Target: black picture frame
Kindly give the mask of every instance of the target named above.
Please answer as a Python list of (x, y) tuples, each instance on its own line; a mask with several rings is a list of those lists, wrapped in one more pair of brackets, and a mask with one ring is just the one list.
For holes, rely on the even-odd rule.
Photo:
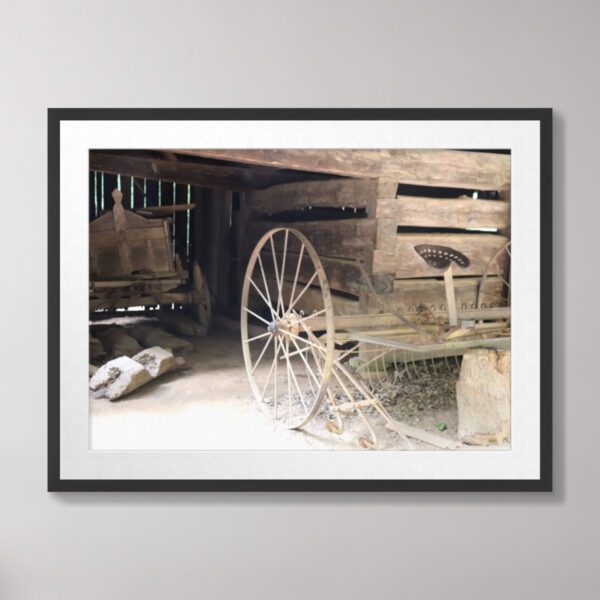
[[(53, 108), (48, 110), (48, 435), (48, 491), (240, 491), (282, 492), (286, 491), (345, 492), (369, 492), (511, 491), (515, 492), (552, 491), (552, 369), (552, 109), (544, 108), (412, 109), (189, 109)], [(131, 120), (366, 120), (449, 120), (540, 121), (540, 196), (543, 200), (540, 207), (540, 292), (540, 478), (533, 480), (255, 480), (86, 480), (62, 479), (60, 473), (60, 239), (60, 123), (72, 120)]]

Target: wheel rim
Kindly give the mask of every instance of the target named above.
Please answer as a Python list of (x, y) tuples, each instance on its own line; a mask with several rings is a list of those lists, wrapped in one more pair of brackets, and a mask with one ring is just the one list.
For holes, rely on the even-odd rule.
[[(278, 228), (266, 233), (259, 241), (250, 257), (242, 288), (241, 321), (242, 344), (246, 369), (254, 395), (261, 409), (266, 411), (271, 417), (294, 429), (303, 427), (314, 418), (323, 403), (333, 363), (334, 343), (334, 327), (331, 294), (322, 264), (314, 248), (303, 234), (294, 229)], [(320, 324), (325, 323), (325, 329), (314, 333), (310, 322), (317, 317)], [(310, 313), (300, 310), (302, 306), (309, 306), (310, 299)]]

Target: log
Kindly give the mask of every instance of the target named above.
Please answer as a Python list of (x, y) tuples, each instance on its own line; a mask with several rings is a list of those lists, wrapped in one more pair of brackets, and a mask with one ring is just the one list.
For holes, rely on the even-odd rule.
[(160, 310), (158, 313), (158, 317), (161, 324), (173, 332), (192, 337), (201, 336), (205, 336), (207, 332), (207, 327), (192, 319), (180, 311)]
[(126, 356), (132, 356), (142, 350), (142, 348), (136, 339), (130, 335), (124, 328), (117, 326), (113, 326), (106, 328), (94, 328), (94, 334), (102, 343), (106, 351), (113, 357)]
[(163, 330), (153, 325), (144, 324), (136, 326), (130, 330), (131, 334), (135, 339), (146, 347), (160, 346), (168, 349), (175, 353), (184, 352), (193, 350), (193, 346), (189, 341), (178, 338)]
[[(484, 271), (490, 260), (508, 241), (506, 237), (494, 234), (430, 233), (401, 233), (396, 236), (396, 248), (394, 258), (394, 270), (396, 278), (442, 277), (444, 272), (431, 266), (415, 251), (415, 246), (423, 244), (429, 244), (449, 247), (465, 255), (470, 260), (470, 265), (466, 268), (455, 267), (455, 276), (481, 275)], [(375, 250), (373, 254), (373, 271), (390, 271), (390, 256), (386, 253)], [(497, 260), (490, 271), (491, 275), (505, 272), (507, 254)]]
[(275, 167), (282, 169), (293, 169), (353, 177), (365, 178), (386, 177), (405, 184), (497, 191), (506, 188), (510, 181), (510, 155), (452, 150), (418, 149), (407, 150), (391, 149), (369, 150), (343, 149), (328, 150), (318, 149), (271, 149), (267, 150), (233, 149), (180, 149), (173, 151), (178, 153), (215, 159)]
[(397, 226), (412, 227), (445, 228), (461, 229), (480, 228), (493, 228), (498, 230), (507, 228), (510, 222), (510, 204), (504, 201), (488, 200), (478, 200), (470, 198), (446, 199), (435, 199), (422, 197), (404, 196), (399, 196), (395, 198), (381, 198), (377, 200), (374, 211), (374, 217), (393, 219)]
[(104, 348), (102, 342), (97, 338), (91, 335), (90, 334), (89, 341), (89, 358), (92, 359), (100, 357), (105, 354)]
[(122, 356), (108, 362), (98, 369), (91, 378), (89, 385), (90, 389), (96, 392), (95, 397), (100, 398), (106, 398), (112, 401), (116, 400), (138, 388), (152, 379), (151, 375), (141, 364), (126, 356)]
[(476, 445), (499, 444), (510, 440), (511, 403), (510, 398), (510, 351), (497, 351), (489, 349), (474, 349), (464, 353), (460, 376), (456, 387), (458, 410), (458, 438), (465, 443)]

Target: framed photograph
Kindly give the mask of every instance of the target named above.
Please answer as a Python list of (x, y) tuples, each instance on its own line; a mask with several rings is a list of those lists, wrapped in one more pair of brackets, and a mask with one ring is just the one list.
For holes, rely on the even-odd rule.
[(551, 109), (50, 109), (48, 115), (49, 238), (48, 487), (49, 491), (552, 491), (552, 113)]

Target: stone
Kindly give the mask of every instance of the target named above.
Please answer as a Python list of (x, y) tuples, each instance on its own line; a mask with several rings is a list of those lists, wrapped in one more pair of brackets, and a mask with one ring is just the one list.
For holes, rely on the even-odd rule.
[(94, 331), (95, 335), (102, 343), (104, 347), (112, 357), (131, 356), (141, 351), (142, 347), (135, 338), (128, 334), (127, 330), (118, 326), (113, 326), (106, 328), (98, 328)]
[(101, 341), (97, 338), (90, 334), (89, 339), (89, 355), (90, 359), (93, 359), (101, 357), (105, 355), (104, 347)]
[(95, 392), (94, 396), (100, 398), (107, 398), (112, 401), (116, 400), (140, 387), (152, 379), (151, 375), (145, 367), (131, 358), (123, 356), (110, 361), (106, 363), (97, 370), (91, 378), (89, 385), (91, 390)]
[(159, 346), (145, 349), (131, 358), (143, 366), (148, 371), (153, 379), (176, 368), (179, 366), (172, 352)]
[(511, 355), (510, 351), (486, 349), (474, 349), (466, 352), (463, 358), (459, 379), (456, 386), (456, 392), (458, 408), (458, 434), (460, 441), (467, 444), (480, 445), (500, 444), (510, 440), (511, 406), (510, 393), (510, 369)]
[(207, 333), (207, 327), (192, 319), (181, 311), (175, 311), (161, 310), (159, 313), (159, 321), (168, 329), (173, 332), (192, 337), (201, 336), (205, 336)]
[[(174, 354), (193, 350), (193, 346), (190, 342), (177, 337), (153, 325), (143, 324), (135, 327), (130, 330), (131, 335), (141, 344), (146, 347), (158, 347), (170, 349)], [(142, 351), (140, 346), (138, 351)]]

